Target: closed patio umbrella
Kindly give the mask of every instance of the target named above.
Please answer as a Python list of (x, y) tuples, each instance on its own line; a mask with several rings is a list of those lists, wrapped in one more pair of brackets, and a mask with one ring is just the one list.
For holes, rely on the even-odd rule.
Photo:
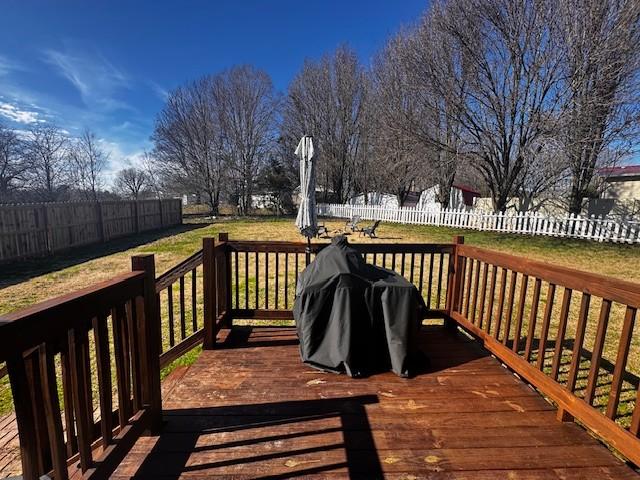
[(309, 244), (312, 237), (316, 235), (317, 229), (317, 218), (315, 198), (315, 189), (316, 185), (315, 174), (315, 164), (313, 160), (314, 150), (312, 137), (308, 135), (304, 135), (301, 139), (295, 151), (300, 160), (300, 203), (296, 221), (296, 225), (302, 235), (306, 236)]

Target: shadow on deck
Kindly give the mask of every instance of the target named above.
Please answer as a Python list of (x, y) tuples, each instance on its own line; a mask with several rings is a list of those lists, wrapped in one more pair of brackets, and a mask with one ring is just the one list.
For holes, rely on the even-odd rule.
[(424, 327), (421, 342), (432, 363), (429, 370), (412, 379), (402, 379), (388, 372), (361, 380), (317, 371), (300, 362), (294, 328), (265, 328), (238, 327), (223, 332), (219, 350), (204, 351), (194, 365), (175, 374), (163, 396), (165, 426), (160, 436), (140, 438), (112, 478), (324, 478), (535, 479), (638, 478), (636, 474), (576, 424), (557, 422), (554, 408), (466, 335), (445, 330), (439, 326)]

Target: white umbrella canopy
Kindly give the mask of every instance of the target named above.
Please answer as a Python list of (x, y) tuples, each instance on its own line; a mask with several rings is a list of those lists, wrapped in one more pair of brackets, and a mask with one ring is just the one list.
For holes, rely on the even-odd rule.
[(314, 150), (312, 137), (308, 135), (304, 135), (301, 139), (295, 151), (300, 160), (300, 203), (296, 221), (296, 225), (301, 233), (309, 239), (315, 235), (317, 230), (317, 217), (315, 197), (316, 183), (316, 174), (315, 163), (313, 160)]

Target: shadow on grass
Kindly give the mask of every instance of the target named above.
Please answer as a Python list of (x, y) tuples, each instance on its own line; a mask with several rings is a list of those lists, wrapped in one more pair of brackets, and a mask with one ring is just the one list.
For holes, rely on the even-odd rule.
[(95, 244), (73, 248), (55, 255), (18, 261), (2, 265), (2, 274), (0, 278), (0, 289), (23, 282), (35, 277), (73, 266), (87, 261), (128, 250), (166, 237), (183, 233), (196, 229), (210, 226), (210, 223), (186, 223), (178, 226), (141, 233), (116, 239), (100, 244)]

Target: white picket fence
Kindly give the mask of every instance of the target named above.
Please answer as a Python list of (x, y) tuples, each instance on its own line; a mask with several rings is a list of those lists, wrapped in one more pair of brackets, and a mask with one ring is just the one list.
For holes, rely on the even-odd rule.
[(521, 234), (538, 235), (595, 240), (601, 242), (610, 242), (636, 244), (640, 242), (640, 222), (620, 222), (600, 216), (583, 217), (571, 214), (565, 217), (550, 217), (534, 213), (488, 213), (449, 209), (430, 209), (424, 210), (411, 207), (403, 207), (395, 208), (372, 205), (318, 204), (318, 216), (348, 218), (360, 216), (362, 220), (378, 220), (397, 223), (427, 225)]

